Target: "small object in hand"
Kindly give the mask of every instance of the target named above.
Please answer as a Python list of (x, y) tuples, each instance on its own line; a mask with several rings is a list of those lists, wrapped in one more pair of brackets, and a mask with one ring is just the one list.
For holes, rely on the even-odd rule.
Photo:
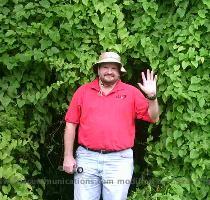
[[(74, 166), (74, 168), (73, 172), (76, 173), (74, 172), (81, 173), (83, 172), (83, 167), (78, 167)], [(63, 168), (63, 166), (58, 166), (58, 170), (60, 171), (64, 171)]]
[(77, 167), (76, 169), (77, 173), (82, 173), (83, 172), (83, 168), (81, 167)]

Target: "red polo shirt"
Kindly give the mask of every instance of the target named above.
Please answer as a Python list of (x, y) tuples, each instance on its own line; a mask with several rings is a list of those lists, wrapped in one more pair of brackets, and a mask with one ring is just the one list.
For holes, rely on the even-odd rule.
[(135, 118), (150, 122), (152, 122), (148, 114), (148, 101), (138, 89), (130, 85), (124, 83), (119, 80), (116, 85), (111, 92), (107, 95), (101, 94), (99, 86), (98, 79), (93, 81), (80, 87), (74, 94), (65, 117), (66, 122), (79, 124), (78, 135), (78, 143), (90, 148), (94, 149), (109, 150), (120, 150), (132, 147), (134, 145), (135, 129)]

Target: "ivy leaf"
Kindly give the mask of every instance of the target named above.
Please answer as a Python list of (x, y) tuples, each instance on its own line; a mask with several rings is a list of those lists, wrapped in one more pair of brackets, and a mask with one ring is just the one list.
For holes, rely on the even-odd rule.
[(177, 11), (178, 15), (179, 13), (180, 18), (183, 18), (185, 14), (185, 9), (181, 8), (178, 8)]
[(27, 98), (31, 103), (35, 103), (36, 96), (33, 94), (29, 94), (28, 93)]
[(39, 161), (35, 161), (35, 164), (38, 170), (41, 170), (41, 165)]
[(12, 35), (16, 35), (16, 32), (12, 30), (8, 30), (6, 34), (4, 35), (7, 37), (11, 36)]
[(88, 1), (90, 0), (82, 0), (82, 2), (86, 7), (88, 5)]
[(49, 8), (50, 6), (50, 2), (46, 0), (42, 0), (38, 2), (41, 3), (39, 4), (45, 8)]
[(173, 136), (175, 140), (180, 137), (182, 136), (182, 132), (177, 130), (175, 132), (174, 130)]
[(191, 79), (191, 84), (196, 84), (200, 82), (201, 80), (202, 79), (196, 76), (192, 76)]
[(174, 70), (174, 71), (178, 71), (180, 69), (180, 65), (175, 65), (173, 66)]
[[(181, 184), (176, 183), (172, 183), (171, 186), (172, 188), (178, 195), (183, 196), (184, 189), (179, 185)], [(179, 199), (181, 198), (177, 198), (177, 200)]]
[(191, 150), (190, 154), (190, 158), (193, 159), (195, 159), (199, 157), (199, 154), (197, 150), (193, 149), (194, 150)]
[(191, 64), (187, 61), (188, 62), (184, 61), (182, 63), (182, 68), (185, 69)]
[(0, 101), (5, 108), (8, 106), (11, 101), (11, 98), (9, 96), (5, 95), (3, 94), (5, 93), (1, 93), (0, 96)]
[(185, 47), (183, 46), (179, 46), (178, 48), (178, 52), (185, 50)]
[(187, 151), (182, 149), (180, 149), (178, 153), (180, 157), (184, 157), (186, 155)]
[(51, 51), (54, 55), (55, 54), (59, 53), (59, 49), (55, 47), (51, 47)]
[(2, 6), (2, 7), (9, 1), (7, 0), (1, 0), (0, 2), (0, 6)]
[(205, 18), (206, 16), (205, 17), (206, 10), (202, 9), (204, 10), (200, 10), (199, 9), (198, 14), (201, 18)]
[(25, 100), (21, 99), (17, 99), (17, 104), (20, 109), (25, 103)]
[(49, 33), (49, 36), (53, 42), (59, 42), (60, 40), (60, 36), (59, 32), (57, 28), (52, 29), (54, 30), (49, 30), (48, 35)]
[(40, 42), (41, 46), (41, 50), (42, 50), (46, 49), (52, 45), (52, 41), (50, 40), (45, 39), (41, 39)]
[(199, 97), (199, 105), (202, 109), (205, 104), (205, 99), (201, 97), (200, 99)]
[(202, 1), (206, 6), (207, 4), (207, 6), (210, 10), (210, 1), (208, 0), (202, 0)]
[(191, 61), (191, 62), (193, 65), (194, 66), (197, 68), (198, 66), (198, 61)]
[(8, 194), (9, 193), (11, 189), (11, 185), (10, 184), (6, 186), (4, 184), (2, 187), (2, 191), (5, 193), (3, 194)]

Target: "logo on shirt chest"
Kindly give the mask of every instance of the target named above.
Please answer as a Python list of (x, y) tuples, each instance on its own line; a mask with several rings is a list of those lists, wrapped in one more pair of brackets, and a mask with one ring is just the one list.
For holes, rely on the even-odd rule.
[(119, 94), (115, 96), (117, 99), (125, 99), (126, 97), (126, 95), (124, 94), (121, 95)]

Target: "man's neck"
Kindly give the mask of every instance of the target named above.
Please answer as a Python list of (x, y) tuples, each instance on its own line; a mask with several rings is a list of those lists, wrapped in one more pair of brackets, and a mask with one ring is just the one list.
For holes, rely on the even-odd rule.
[(115, 84), (111, 84), (103, 83), (99, 78), (99, 84), (100, 90), (106, 94), (110, 93), (111, 91), (116, 85), (119, 80), (114, 83)]

